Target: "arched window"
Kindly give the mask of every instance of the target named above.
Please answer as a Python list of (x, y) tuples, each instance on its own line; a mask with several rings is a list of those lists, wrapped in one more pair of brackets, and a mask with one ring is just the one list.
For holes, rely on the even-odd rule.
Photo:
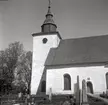
[(108, 90), (108, 71), (106, 74), (106, 84)]
[(87, 91), (88, 93), (92, 93), (93, 95), (93, 86), (91, 81), (88, 81), (87, 84)]
[(64, 90), (71, 90), (71, 78), (69, 74), (65, 74), (64, 77)]
[(46, 92), (46, 81), (42, 81), (41, 86), (41, 92)]

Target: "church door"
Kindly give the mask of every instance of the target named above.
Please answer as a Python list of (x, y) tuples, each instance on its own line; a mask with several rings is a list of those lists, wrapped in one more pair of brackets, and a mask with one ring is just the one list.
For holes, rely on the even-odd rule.
[(106, 74), (106, 84), (108, 90), (108, 71)]
[(87, 82), (87, 91), (88, 93), (92, 93), (93, 95), (93, 87), (92, 82), (88, 81), (90, 82)]
[(41, 92), (46, 92), (46, 81), (42, 81), (41, 88)]

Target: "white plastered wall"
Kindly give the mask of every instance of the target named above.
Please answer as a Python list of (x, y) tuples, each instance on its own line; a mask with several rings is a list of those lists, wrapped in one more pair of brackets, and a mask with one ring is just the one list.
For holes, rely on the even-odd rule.
[[(47, 79), (46, 94), (49, 94), (49, 89), (52, 88), (52, 93), (55, 94), (70, 94), (74, 93), (74, 85), (77, 81), (77, 75), (79, 75), (80, 84), (80, 88), (82, 88), (82, 81), (84, 78), (87, 82), (88, 81), (88, 77), (89, 78), (93, 85), (93, 89), (94, 93), (100, 93), (104, 91), (106, 91), (106, 79), (105, 75), (107, 71), (108, 73), (108, 68), (106, 68), (103, 66), (93, 66), (91, 67), (76, 67), (68, 68), (52, 69), (48, 69), (47, 72)], [(71, 90), (66, 91), (65, 89), (64, 91), (64, 80), (63, 75), (65, 74), (68, 73), (71, 77)]]
[[(54, 35), (48, 35), (34, 36), (33, 39), (33, 57), (32, 70), (31, 85), (31, 93), (32, 95), (37, 93), (37, 88), (38, 90), (39, 85), (43, 72), (44, 68), (44, 64), (48, 55), (48, 54), (50, 50), (50, 48), (56, 48), (58, 45), (60, 41), (60, 40), (56, 34), (52, 34)], [(42, 42), (43, 38), (47, 38), (48, 40), (46, 44), (42, 44), (44, 43)]]

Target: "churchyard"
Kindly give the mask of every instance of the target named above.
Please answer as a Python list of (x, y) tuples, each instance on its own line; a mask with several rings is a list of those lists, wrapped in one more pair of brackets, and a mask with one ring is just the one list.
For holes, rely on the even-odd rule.
[(59, 95), (54, 95), (51, 93), (48, 94), (50, 95), (32, 95), (28, 94), (30, 95), (26, 94), (24, 95), (20, 93), (19, 94), (15, 94), (1, 95), (0, 98), (0, 105), (108, 105), (108, 95), (106, 93), (100, 94), (100, 96), (95, 94), (87, 93), (87, 85), (85, 80), (82, 81), (82, 90), (80, 89), (79, 82), (79, 76), (77, 76), (77, 92), (76, 90), (75, 94), (70, 95), (66, 94), (68, 95), (63, 95), (57, 94)]

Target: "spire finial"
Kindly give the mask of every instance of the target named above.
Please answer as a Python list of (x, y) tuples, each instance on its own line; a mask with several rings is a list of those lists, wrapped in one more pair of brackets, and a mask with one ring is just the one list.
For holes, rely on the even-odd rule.
[(51, 0), (49, 0), (49, 6), (47, 7), (51, 8)]
[(51, 0), (48, 0), (49, 2), (47, 15), (46, 16), (50, 14), (51, 15), (52, 15), (51, 10)]

